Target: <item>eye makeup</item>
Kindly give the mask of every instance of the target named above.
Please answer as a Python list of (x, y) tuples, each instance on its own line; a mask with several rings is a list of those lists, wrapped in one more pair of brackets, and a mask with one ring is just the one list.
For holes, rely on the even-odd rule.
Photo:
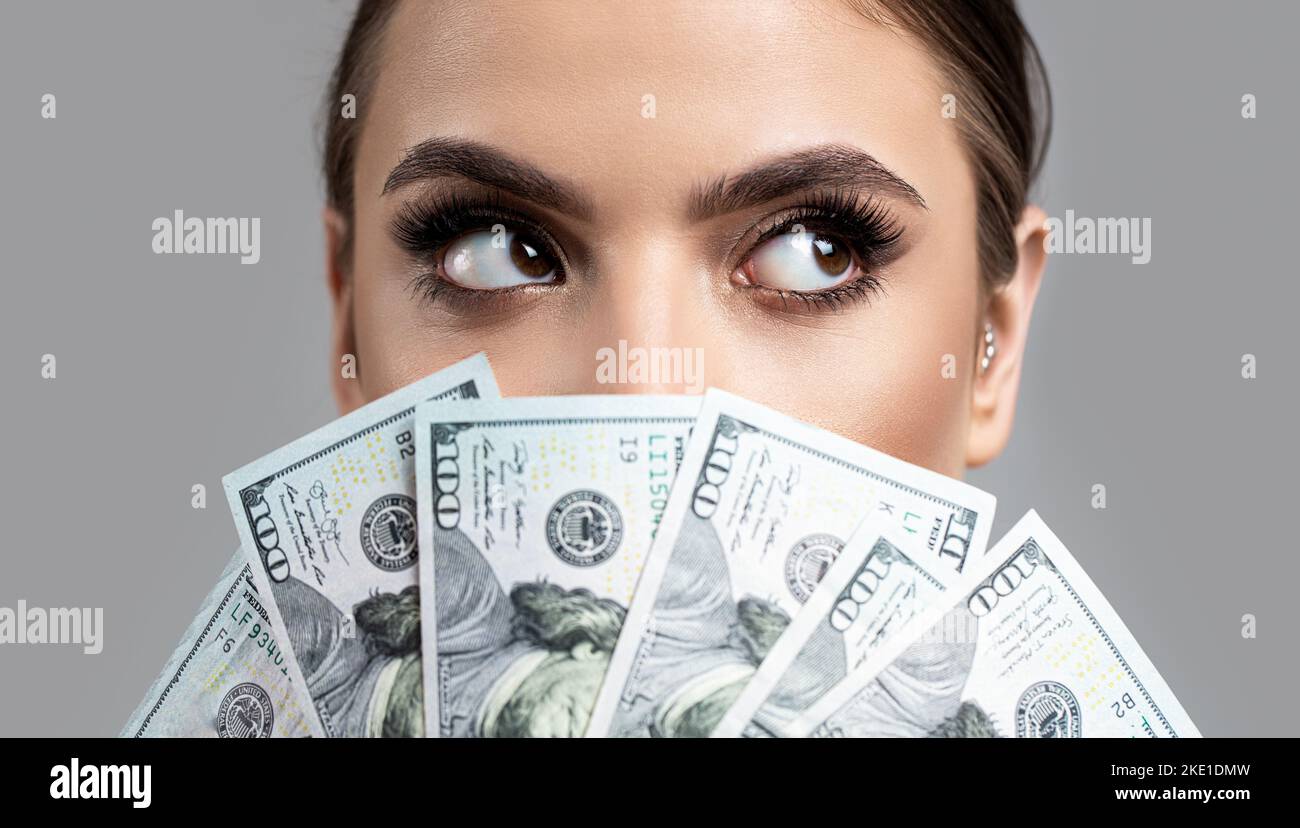
[[(802, 203), (778, 213), (762, 222), (756, 239), (748, 244), (746, 253), (733, 277), (745, 290), (752, 291), (759, 300), (783, 310), (801, 309), (807, 311), (840, 309), (851, 303), (869, 299), (884, 292), (884, 281), (879, 270), (903, 254), (903, 224), (881, 201), (869, 195), (862, 196), (850, 190), (837, 190), (811, 192)], [(757, 274), (752, 264), (758, 251), (780, 237), (801, 234), (826, 250), (843, 250), (849, 258), (853, 276), (827, 288), (800, 290), (764, 285), (756, 280)]]
[[(884, 293), (881, 269), (903, 253), (904, 225), (881, 200), (849, 189), (817, 190), (739, 232), (732, 257), (731, 283), (758, 302), (776, 310), (805, 313), (836, 310)], [(569, 257), (543, 222), (504, 203), (498, 194), (490, 191), (480, 194), (449, 193), (419, 197), (402, 205), (390, 221), (390, 234), (413, 263), (412, 291), (425, 302), (465, 314), (507, 311), (512, 303), (562, 288), (570, 276)], [(828, 287), (816, 289), (790, 289), (791, 278), (777, 279), (779, 286), (766, 285), (755, 261), (764, 245), (780, 244), (780, 236), (803, 238), (826, 276), (837, 276), (840, 270), (828, 271), (828, 263), (847, 274)], [(488, 273), (477, 287), (453, 276), (453, 272), (464, 272), (467, 260), (481, 266), (491, 257), (500, 268), (514, 267), (519, 273)], [(500, 236), (499, 255), (472, 257), (474, 251), (487, 251), (488, 245), (468, 238), (482, 232)], [(541, 274), (546, 281), (528, 279)]]
[[(414, 263), (411, 290), (429, 305), (443, 303), (455, 310), (465, 312), (498, 310), (521, 294), (548, 291), (564, 284), (566, 276), (566, 263), (560, 246), (540, 222), (504, 204), (499, 196), (452, 193), (406, 202), (391, 220), (390, 229), (392, 236)], [(498, 233), (508, 245), (522, 247), (550, 264), (550, 281), (527, 282), (507, 287), (477, 288), (459, 284), (450, 276), (444, 258), (450, 244), (474, 232)]]

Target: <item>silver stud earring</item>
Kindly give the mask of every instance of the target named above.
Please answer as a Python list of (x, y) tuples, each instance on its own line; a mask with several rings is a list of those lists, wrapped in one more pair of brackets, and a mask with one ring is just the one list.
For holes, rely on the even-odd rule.
[(984, 332), (983, 342), (984, 344), (984, 352), (981, 362), (981, 372), (986, 371), (997, 352), (994, 330), (991, 323), (986, 322)]

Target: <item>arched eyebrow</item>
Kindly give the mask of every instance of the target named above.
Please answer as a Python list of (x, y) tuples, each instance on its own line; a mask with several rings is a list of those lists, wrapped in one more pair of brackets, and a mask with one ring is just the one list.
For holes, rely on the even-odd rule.
[(413, 182), (432, 178), (457, 177), (511, 193), (521, 198), (582, 219), (589, 219), (594, 211), (589, 200), (573, 185), (547, 174), (537, 167), (510, 157), (505, 152), (480, 142), (435, 136), (410, 148), (389, 174), (382, 189), (381, 196)]
[(696, 187), (690, 199), (689, 213), (692, 220), (703, 220), (758, 205), (805, 190), (824, 188), (860, 189), (885, 193), (913, 204), (923, 209), (928, 209), (920, 193), (910, 184), (862, 149), (842, 144), (826, 144), (796, 151), (773, 159), (730, 177), (724, 176)]
[[(691, 220), (702, 220), (762, 204), (804, 190), (831, 187), (880, 191), (927, 209), (920, 192), (865, 151), (844, 144), (829, 144), (803, 149), (773, 159), (733, 176), (722, 176), (694, 188), (687, 208)], [(509, 192), (521, 198), (588, 221), (595, 213), (589, 199), (576, 187), (528, 163), (514, 159), (501, 150), (481, 142), (436, 136), (411, 147), (387, 176), (381, 196), (414, 182), (434, 178), (457, 177)]]

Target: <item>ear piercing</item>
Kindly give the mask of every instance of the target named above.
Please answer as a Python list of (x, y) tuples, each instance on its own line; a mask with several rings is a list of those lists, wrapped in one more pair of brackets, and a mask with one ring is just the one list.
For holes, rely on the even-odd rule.
[(984, 330), (983, 345), (984, 343), (984, 353), (981, 359), (981, 372), (986, 371), (997, 352), (994, 330), (991, 323), (986, 322)]

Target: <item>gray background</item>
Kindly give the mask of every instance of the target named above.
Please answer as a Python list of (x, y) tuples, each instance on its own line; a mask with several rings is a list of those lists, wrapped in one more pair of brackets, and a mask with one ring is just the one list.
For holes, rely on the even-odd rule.
[[(99, 606), (105, 609), (105, 648), (95, 657), (72, 647), (0, 645), (0, 735), (115, 735), (161, 668), (237, 543), (220, 488), (220, 476), (333, 418), (314, 112), (351, 12), (351, 2), (5, 3), (0, 11), (0, 240), (5, 272), (0, 287), (0, 371), (6, 390), (0, 416), (1, 606)], [(1035, 316), (1015, 434), (1004, 456), (969, 479), (999, 496), (996, 538), (1031, 506), (1056, 530), (1115, 606), (1206, 735), (1300, 735), (1294, 634), (1300, 627), (1294, 509), (1297, 271), (1294, 262), (1297, 123), (1294, 36), (1300, 17), (1292, 3), (1242, 3), (1217, 13), (1211, 3), (1032, 2), (1023, 11), (1048, 63), (1056, 100), (1056, 131), (1040, 195), (1049, 215), (1151, 217), (1153, 260), (1136, 267), (1124, 256), (1053, 257)], [(150, 222), (179, 208), (194, 216), (261, 216), (262, 263), (243, 267), (234, 256), (154, 256)], [(38, 117), (44, 92), (57, 94), (57, 120)], [(1244, 352), (1258, 356), (1259, 379), (1239, 377)], [(1257, 95), (1259, 118), (1242, 120), (1240, 97)], [(208, 509), (189, 507), (194, 483), (207, 485)], [(58, 379), (39, 378), (44, 353), (58, 358)], [(1107, 485), (1108, 509), (1091, 508), (1092, 484)], [(1240, 637), (1244, 613), (1258, 616), (1258, 639)]]

